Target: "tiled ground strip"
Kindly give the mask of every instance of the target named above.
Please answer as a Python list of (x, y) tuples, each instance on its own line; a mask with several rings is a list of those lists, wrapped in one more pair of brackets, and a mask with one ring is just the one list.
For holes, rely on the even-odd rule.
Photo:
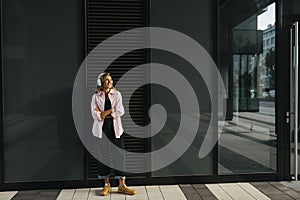
[(59, 194), (61, 190), (59, 189), (51, 189), (47, 190), (28, 190), (20, 191), (10, 199), (15, 200), (29, 200), (33, 199), (50, 200), (55, 200)]
[(217, 199), (209, 189), (203, 184), (197, 184), (189, 185), (191, 184), (186, 184), (184, 185), (180, 185), (180, 187), (184, 193), (187, 199), (190, 200), (206, 199), (209, 200), (217, 200)]
[(241, 200), (257, 200), (278, 199), (283, 200), (296, 199), (300, 199), (300, 182), (254, 182), (250, 183), (235, 183), (213, 184), (194, 184), (172, 185), (136, 186), (131, 188), (136, 190), (137, 194), (133, 196), (120, 194), (117, 191), (117, 187), (113, 187), (111, 193), (107, 196), (99, 196), (101, 188), (82, 188), (74, 189), (52, 190), (33, 190), (0, 192), (0, 200), (56, 200), (94, 200), (98, 199), (103, 200), (203, 200), (215, 200), (220, 199)]
[(128, 195), (120, 194), (117, 191), (117, 187), (112, 187), (110, 194), (107, 196), (99, 196), (101, 188), (82, 189), (66, 190), (62, 190), (56, 200), (66, 200), (81, 199), (94, 200), (98, 199), (103, 200), (155, 200), (186, 200), (185, 196), (178, 185), (164, 185), (160, 186), (145, 186), (129, 187), (137, 191), (137, 194), (132, 196)]
[(208, 184), (206, 185), (215, 196), (219, 199), (226, 199), (230, 200), (234, 199), (253, 200), (267, 200), (271, 198), (269, 198), (258, 190), (248, 183), (244, 184), (235, 183), (232, 183), (228, 184)]
[[(283, 183), (285, 182), (252, 182), (254, 183), (250, 183), (254, 186), (259, 190), (266, 195), (271, 199), (289, 200), (292, 199), (300, 199), (300, 187), (296, 187), (296, 188), (285, 186)], [(297, 182), (291, 182), (290, 181), (291, 185), (296, 186), (297, 184)]]

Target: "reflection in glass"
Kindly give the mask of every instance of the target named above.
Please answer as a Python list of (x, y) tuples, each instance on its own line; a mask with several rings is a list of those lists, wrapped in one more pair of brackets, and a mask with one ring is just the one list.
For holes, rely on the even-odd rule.
[[(272, 172), (276, 171), (276, 154), (277, 138), (275, 130), (275, 95), (276, 91), (275, 84), (276, 79), (275, 74), (276, 65), (275, 60), (275, 39), (276, 35), (275, 26), (275, 3), (265, 7), (255, 6), (251, 1), (247, 1), (233, 2), (221, 5), (220, 14), (220, 38), (224, 37), (224, 40), (220, 40), (220, 67), (222, 68), (224, 80), (227, 81), (228, 99), (227, 112), (227, 120), (221, 136), (219, 140), (219, 174), (255, 173), (264, 172)], [(239, 16), (233, 9), (238, 9), (243, 10)]]
[[(4, 167), (5, 171), (4, 182), (23, 182), (53, 180), (78, 180), (83, 178), (83, 150), (74, 126), (72, 114), (72, 104), (71, 100), (73, 81), (82, 58), (81, 39), (84, 35), (79, 31), (83, 23), (81, 17), (81, 1), (43, 1), (43, 7), (52, 9), (41, 9), (39, 4), (33, 1), (3, 0), (3, 39), (4, 117), (3, 123), (4, 127), (3, 135), (4, 141)], [(60, 8), (69, 8), (63, 10)]]

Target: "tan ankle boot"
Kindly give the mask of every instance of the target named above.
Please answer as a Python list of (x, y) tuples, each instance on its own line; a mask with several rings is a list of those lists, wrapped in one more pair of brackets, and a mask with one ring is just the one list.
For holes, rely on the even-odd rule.
[(135, 195), (136, 193), (136, 191), (127, 187), (126, 185), (122, 185), (124, 186), (119, 186), (118, 188), (118, 192), (121, 193), (129, 195)]
[(105, 187), (101, 190), (100, 194), (101, 196), (105, 196), (109, 194), (110, 190), (110, 184), (106, 185), (108, 186), (103, 186)]

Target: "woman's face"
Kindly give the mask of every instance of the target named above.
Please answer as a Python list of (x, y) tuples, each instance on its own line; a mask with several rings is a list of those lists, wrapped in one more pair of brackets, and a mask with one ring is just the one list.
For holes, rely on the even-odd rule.
[(113, 81), (111, 77), (111, 75), (110, 77), (109, 75), (105, 77), (104, 80), (104, 84), (103, 82), (104, 89), (111, 89), (113, 86)]

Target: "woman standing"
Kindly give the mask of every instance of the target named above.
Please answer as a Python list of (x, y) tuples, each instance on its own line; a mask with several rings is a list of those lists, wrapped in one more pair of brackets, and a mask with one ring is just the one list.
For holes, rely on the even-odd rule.
[[(106, 72), (99, 75), (97, 81), (97, 88), (96, 93), (92, 96), (91, 109), (92, 115), (94, 119), (93, 131), (93, 135), (101, 139), (103, 134), (115, 145), (124, 150), (124, 143), (122, 135), (123, 131), (122, 125), (120, 117), (124, 114), (124, 108), (122, 104), (122, 97), (120, 92), (116, 90), (113, 86), (113, 81), (110, 73)], [(98, 177), (105, 180), (105, 184), (100, 194), (104, 196), (109, 194), (110, 190), (110, 186), (109, 175), (110, 168), (99, 161), (97, 161), (98, 167)], [(115, 178), (119, 179), (119, 183), (118, 192), (121, 193), (132, 195), (136, 194), (136, 191), (131, 189), (126, 186), (124, 172), (114, 169), (115, 174)], [(124, 161), (124, 156), (119, 153), (113, 153), (113, 160), (117, 161), (113, 163), (119, 165), (119, 169), (124, 169), (125, 164)], [(106, 144), (103, 150), (105, 151), (101, 150), (101, 156), (106, 156), (109, 154), (108, 149)]]

